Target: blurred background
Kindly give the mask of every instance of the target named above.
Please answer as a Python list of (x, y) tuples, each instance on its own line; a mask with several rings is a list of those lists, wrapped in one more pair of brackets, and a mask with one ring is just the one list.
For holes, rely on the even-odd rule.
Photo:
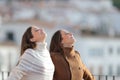
[[(29, 26), (34, 25), (35, 25), (41, 28), (44, 28), (48, 35), (47, 36), (48, 50), (51, 39), (52, 36), (55, 31), (61, 29), (65, 29), (71, 32), (72, 32), (76, 39), (75, 48), (76, 50), (80, 52), (81, 57), (84, 63), (90, 70), (93, 74), (94, 75), (108, 75), (103, 79), (100, 80), (120, 80), (120, 0), (0, 0), (0, 75), (0, 80), (3, 80), (7, 78), (7, 75), (2, 72), (10, 72), (15, 66), (19, 58), (21, 41), (22, 36), (24, 32)], [(110, 76), (112, 75), (113, 77)], [(106, 77), (109, 76), (111, 77)], [(114, 78), (115, 75), (115, 79)]]

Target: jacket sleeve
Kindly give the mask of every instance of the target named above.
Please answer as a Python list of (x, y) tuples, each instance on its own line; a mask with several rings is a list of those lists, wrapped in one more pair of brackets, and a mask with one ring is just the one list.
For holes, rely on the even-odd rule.
[[(84, 74), (83, 75), (84, 80), (95, 80), (94, 76), (92, 75), (88, 69), (84, 64), (83, 62), (82, 62)], [(80, 53), (77, 51), (76, 52), (78, 55), (79, 53), (80, 59), (81, 59)], [(81, 61), (82, 61), (83, 60), (81, 60)]]
[(56, 65), (55, 65), (57, 61), (56, 62), (56, 58), (54, 54), (55, 53), (51, 53), (51, 58), (55, 67), (54, 75), (53, 76), (53, 80), (57, 80), (56, 77)]
[(84, 80), (95, 80), (94, 76), (93, 76), (84, 64), (83, 63), (84, 69), (84, 75), (83, 76)]
[(57, 80), (55, 74), (55, 73), (54, 71), (53, 80)]
[(19, 61), (19, 63), (10, 73), (9, 78), (8, 76), (7, 80), (21, 80), (22, 79), (25, 74), (26, 76), (28, 72), (33, 70), (34, 65), (33, 65), (31, 60), (35, 61), (34, 60), (34, 58), (35, 56), (32, 49), (29, 49), (25, 51), (25, 52), (21, 57)]

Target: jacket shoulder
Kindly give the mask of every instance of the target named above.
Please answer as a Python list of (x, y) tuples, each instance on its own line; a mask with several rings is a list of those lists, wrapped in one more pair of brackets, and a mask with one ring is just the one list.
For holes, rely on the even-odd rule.
[(77, 51), (74, 52), (80, 56), (80, 53)]
[(61, 53), (57, 52), (51, 52), (50, 55), (53, 56), (61, 56)]
[(60, 59), (62, 56), (62, 54), (58, 52), (51, 52), (50, 54), (52, 59)]

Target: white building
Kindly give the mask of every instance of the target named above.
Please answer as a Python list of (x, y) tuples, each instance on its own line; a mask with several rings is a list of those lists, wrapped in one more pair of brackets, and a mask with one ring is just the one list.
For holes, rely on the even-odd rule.
[(82, 56), (83, 56), (83, 61), (84, 59), (85, 63), (87, 66), (91, 71), (94, 75), (120, 75), (120, 57), (119, 59), (120, 55), (120, 38), (113, 38), (105, 37), (107, 38), (103, 37), (79, 37), (81, 38), (77, 38), (77, 42), (78, 41), (76, 45), (77, 47), (80, 51)]
[(15, 44), (11, 42), (7, 42), (3, 43), (0, 43), (0, 71), (6, 71), (4, 72), (9, 71), (16, 65), (19, 58), (19, 54), (20, 50), (19, 52), (19, 46), (18, 46)]
[[(91, 71), (94, 75), (119, 75), (120, 73), (120, 58), (119, 60), (120, 52), (120, 39), (112, 37), (113, 38), (107, 37), (106, 38), (100, 37), (92, 37), (78, 36), (78, 34), (75, 34), (73, 33), (76, 39), (75, 48), (75, 49), (79, 51), (82, 59), (85, 64)], [(1, 44), (0, 50), (2, 54), (5, 54), (5, 56), (10, 55), (8, 54), (12, 52), (12, 54), (14, 58), (12, 58), (13, 60), (13, 64), (15, 64), (18, 58), (19, 53), (20, 49), (20, 45), (22, 36), (27, 27), (28, 27), (32, 24), (30, 23), (6, 23), (8, 24), (3, 24), (1, 28), (4, 32), (6, 34), (8, 34), (8, 38), (4, 40), (9, 39), (9, 32), (12, 32), (14, 37), (10, 38), (10, 40), (14, 40), (17, 46), (18, 47), (13, 46), (15, 47), (10, 48), (10, 46), (3, 47)], [(65, 27), (59, 28), (51, 28), (47, 27), (49, 28), (45, 28), (45, 32), (46, 31), (48, 35), (47, 39), (48, 47), (49, 49), (49, 44), (52, 36), (54, 32), (58, 29), (61, 29)], [(8, 65), (10, 64), (6, 61), (4, 62)], [(7, 67), (3, 69), (6, 70), (7, 70), (8, 66), (5, 66)], [(7, 60), (10, 58), (9, 56), (6, 60)], [(15, 57), (16, 52), (17, 54)], [(7, 37), (7, 35), (5, 36)]]
[[(106, 22), (111, 24), (108, 25), (114, 26), (114, 25), (116, 21), (112, 21), (113, 20), (112, 18), (114, 17), (114, 18), (116, 17), (118, 22), (116, 23), (119, 23), (117, 16), (116, 16), (112, 14), (112, 12), (114, 8), (112, 5), (112, 1), (110, 0), (75, 0), (77, 1), (70, 0), (66, 0), (66, 1), (65, 5), (67, 2), (71, 4), (73, 6), (68, 5), (67, 7), (63, 7), (59, 8), (59, 6), (57, 5), (55, 6), (58, 6), (58, 8), (53, 8), (53, 4), (51, 7), (46, 5), (46, 7), (40, 10), (40, 18), (43, 18), (44, 21), (52, 21), (52, 20), (56, 21), (57, 25), (61, 25), (65, 22), (71, 23), (75, 25), (83, 25), (85, 27), (90, 27), (94, 28), (98, 27), (98, 24), (101, 24), (101, 20), (104, 20), (103, 23), (105, 20)], [(92, 37), (84, 37), (76, 35), (75, 36), (77, 41), (75, 45), (76, 49), (81, 52), (80, 53), (83, 60), (87, 66), (91, 71), (94, 75), (100, 75), (98, 74), (105, 75), (120, 75), (120, 58), (119, 60), (120, 52), (120, 39), (118, 38), (108, 38), (98, 37), (100, 38)], [(15, 42), (19, 47), (20, 45), (22, 36), (27, 27), (28, 27), (31, 25), (35, 25), (37, 24), (27, 23), (20, 23), (14, 22), (16, 23), (8, 23), (2, 24), (0, 31), (4, 35), (0, 35), (0, 37), (2, 36), (2, 40), (0, 39), (1, 42), (7, 40), (11, 40)], [(56, 30), (58, 28), (49, 28), (49, 24), (47, 29), (46, 27), (45, 29), (48, 35), (47, 37), (48, 47), (50, 42), (51, 36)], [(58, 4), (60, 4), (56, 1), (52, 3)], [(105, 14), (102, 14), (102, 18), (100, 14), (105, 12)], [(113, 34), (114, 36), (114, 32), (109, 34)], [(112, 25), (111, 22), (112, 22), (114, 22)], [(119, 17), (119, 13), (117, 13), (118, 15)], [(36, 26), (40, 26), (42, 25), (38, 25)], [(7, 46), (6, 49), (8, 49), (9, 50)], [(3, 48), (0, 49), (4, 50), (5, 51)], [(13, 53), (15, 54), (17, 51)], [(109, 16), (112, 16), (113, 15), (113, 17), (111, 17)], [(11, 49), (14, 50), (15, 48)], [(104, 16), (108, 15), (107, 16), (107, 17)], [(111, 14), (108, 13), (110, 12)], [(108, 22), (107, 21), (110, 21), (110, 22)], [(109, 17), (109, 19), (107, 18)], [(98, 19), (102, 19), (100, 20)], [(119, 26), (118, 24), (117, 26)], [(118, 30), (117, 28), (116, 30)], [(6, 51), (5, 53), (7, 53)], [(20, 48), (19, 49), (20, 51)], [(9, 54), (9, 51), (8, 52)]]

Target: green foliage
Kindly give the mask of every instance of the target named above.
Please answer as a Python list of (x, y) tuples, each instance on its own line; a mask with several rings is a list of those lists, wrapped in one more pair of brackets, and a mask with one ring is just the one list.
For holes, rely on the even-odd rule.
[(113, 0), (113, 5), (119, 9), (120, 11), (120, 0)]

